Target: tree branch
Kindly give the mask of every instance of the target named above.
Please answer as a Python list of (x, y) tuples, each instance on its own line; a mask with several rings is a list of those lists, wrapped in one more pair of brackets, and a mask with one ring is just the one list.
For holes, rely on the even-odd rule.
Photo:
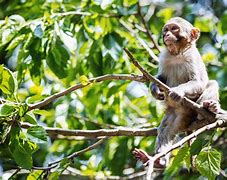
[[(194, 110), (200, 114), (206, 119), (210, 122), (214, 122), (215, 120), (215, 114), (203, 108), (203, 107), (189, 99), (185, 97), (182, 97), (179, 102), (180, 103), (184, 106), (189, 107)], [(170, 88), (159, 80), (153, 76), (142, 67), (135, 59), (131, 53), (128, 49), (124, 48), (125, 53), (126, 52), (130, 59), (133, 64), (141, 71), (145, 78), (146, 78), (150, 81), (151, 81), (155, 83), (163, 89), (167, 94), (168, 96), (170, 89)]]
[[(46, 131), (49, 134), (54, 136), (55, 135), (71, 136), (75, 136), (94, 137), (111, 136), (153, 136), (157, 135), (157, 129), (155, 128), (138, 129), (128, 128), (111, 129), (107, 129), (89, 130), (72, 130), (57, 128), (43, 127)], [(21, 123), (21, 127), (27, 129), (34, 126), (36, 126), (28, 123)]]
[(108, 80), (132, 80), (141, 82), (145, 82), (147, 80), (142, 76), (133, 75), (121, 74), (110, 74), (112, 75), (107, 75), (101, 76), (94, 78), (89, 79), (87, 84), (85, 85), (81, 85), (83, 84), (79, 83), (69, 88), (58, 93), (52, 95), (48, 97), (40, 102), (34, 104), (30, 104), (28, 107), (29, 110), (31, 110), (42, 107), (48, 104), (58, 98), (62, 96), (64, 96), (78, 89), (80, 89), (87, 86), (91, 83), (100, 82)]
[(219, 127), (226, 126), (227, 124), (227, 117), (226, 115), (224, 116), (220, 116), (218, 120), (215, 122), (207, 125), (197, 130), (189, 135), (185, 137), (181, 140), (165, 150), (157, 154), (152, 157), (148, 157), (150, 158), (148, 165), (149, 164), (147, 175), (147, 178), (148, 180), (151, 175), (151, 174), (153, 171), (153, 167), (155, 160), (156, 160), (164, 156), (168, 153), (174, 150), (175, 149), (180, 147), (188, 141), (196, 137), (200, 134), (208, 130), (210, 130)]
[(143, 24), (146, 30), (146, 33), (148, 37), (149, 37), (152, 42), (154, 46), (154, 48), (156, 48), (160, 53), (161, 51), (159, 45), (157, 44), (152, 35), (151, 31), (150, 31), (148, 26), (142, 14), (141, 9), (141, 7), (138, 2), (138, 12), (141, 18)]
[(82, 154), (95, 148), (102, 143), (103, 143), (106, 138), (105, 136), (104, 138), (103, 138), (99, 140), (95, 143), (90, 146), (86, 147), (86, 148), (79, 151), (75, 152), (68, 156), (64, 158), (62, 158), (59, 160), (52, 162), (48, 164), (48, 167), (37, 167), (33, 166), (32, 169), (39, 170), (46, 170), (44, 171), (52, 169), (58, 166), (58, 162), (59, 164), (62, 160), (67, 159), (71, 161), (74, 160), (72, 159)]
[(59, 160), (55, 161), (51, 163), (49, 163), (49, 166), (51, 166), (55, 164), (57, 164), (63, 160), (63, 159), (67, 159), (72, 161), (73, 159), (74, 158), (82, 154), (95, 148), (104, 142), (104, 140), (108, 139), (105, 137), (101, 139), (95, 143), (90, 146), (89, 146), (86, 148), (79, 151), (75, 152), (68, 156)]

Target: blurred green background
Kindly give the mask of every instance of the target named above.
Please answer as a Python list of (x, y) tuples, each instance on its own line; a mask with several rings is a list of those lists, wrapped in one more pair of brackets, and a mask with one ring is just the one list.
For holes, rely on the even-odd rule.
[[(50, 95), (60, 91), (80, 82), (81, 77), (91, 78), (107, 74), (141, 74), (131, 63), (123, 50), (124, 47), (128, 48), (142, 65), (152, 74), (156, 75), (158, 65), (140, 42), (145, 42), (157, 57), (159, 53), (148, 36), (144, 25), (146, 24), (153, 36), (154, 41), (162, 48), (161, 28), (170, 17), (181, 16), (201, 30), (201, 36), (197, 44), (199, 50), (206, 65), (210, 79), (216, 79), (220, 86), (220, 99), (223, 109), (227, 109), (227, 0), (191, 0), (186, 1), (168, 0), (115, 0), (22, 0), (0, 0), (0, 62), (8, 70), (1, 68), (1, 97), (13, 102), (30, 103), (37, 102)], [(142, 83), (126, 81), (105, 81), (101, 83), (95, 83), (58, 99), (46, 106), (29, 112), (30, 119), (21, 114), (19, 120), (50, 127), (85, 130), (126, 127), (130, 128), (157, 127), (162, 119), (163, 113), (162, 104), (154, 99), (150, 94), (147, 83)], [(69, 176), (78, 179), (90, 179), (118, 178), (122, 177), (129, 178), (131, 174), (138, 178), (135, 173), (143, 171), (143, 165), (134, 159), (131, 152), (135, 147), (143, 149), (150, 154), (154, 154), (155, 137), (111, 137), (100, 146), (77, 157), (70, 165), (65, 164), (49, 174), (45, 171), (37, 170), (17, 174), (13, 178), (20, 179), (44, 179), (46, 174), (51, 179), (56, 179), (60, 177), (65, 167)], [(11, 170), (17, 168), (18, 163), (26, 163), (25, 168), (30, 169), (33, 161), (33, 166), (45, 166), (50, 162), (84, 148), (95, 142), (95, 138), (80, 139), (56, 136), (44, 138), (44, 142), (35, 142), (26, 130), (9, 126), (5, 121), (10, 121), (21, 109), (3, 106), (9, 113), (2, 112), (0, 124), (2, 142), (0, 146), (0, 175), (4, 179)], [(174, 177), (178, 179), (188, 178), (197, 179), (205, 176), (213, 180), (217, 174), (219, 179), (226, 179), (225, 174), (227, 170), (226, 147), (226, 136), (225, 129), (218, 129), (200, 136), (193, 148), (185, 147), (179, 151), (175, 149), (174, 154), (178, 154), (170, 166), (166, 171), (155, 173), (156, 178), (167, 178)], [(195, 172), (190, 170), (189, 155), (194, 149), (198, 151), (193, 153), (198, 155), (196, 168)], [(13, 151), (16, 145), (22, 147), (17, 152)], [(14, 79), (12, 84), (10, 78)]]

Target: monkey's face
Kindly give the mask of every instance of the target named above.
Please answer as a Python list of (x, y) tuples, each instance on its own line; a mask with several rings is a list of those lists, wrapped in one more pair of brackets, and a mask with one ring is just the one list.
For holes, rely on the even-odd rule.
[(194, 26), (187, 21), (179, 17), (174, 17), (176, 18), (172, 18), (164, 25), (163, 30), (163, 40), (168, 49), (171, 53), (175, 54), (179, 53), (179, 52), (190, 44), (193, 43), (199, 38), (200, 32), (198, 28), (192, 27)]
[(172, 23), (168, 23), (170, 24), (166, 24), (163, 29), (163, 40), (166, 46), (168, 46), (174, 44), (175, 44), (181, 39), (180, 34), (181, 30), (180, 26), (176, 25), (178, 24)]

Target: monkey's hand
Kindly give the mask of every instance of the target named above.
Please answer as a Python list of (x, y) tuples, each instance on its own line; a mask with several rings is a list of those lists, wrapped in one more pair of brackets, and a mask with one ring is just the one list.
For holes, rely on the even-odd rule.
[(203, 103), (203, 107), (207, 109), (212, 112), (217, 114), (218, 113), (222, 110), (221, 109), (219, 102), (211, 99), (212, 100), (204, 100)]
[(174, 87), (170, 89), (169, 96), (172, 100), (177, 101), (178, 101), (185, 95), (184, 91), (183, 91), (178, 87)]
[(157, 99), (160, 100), (164, 100), (165, 98), (164, 93), (161, 91), (160, 90), (156, 84), (154, 83), (152, 83), (150, 87), (152, 95)]

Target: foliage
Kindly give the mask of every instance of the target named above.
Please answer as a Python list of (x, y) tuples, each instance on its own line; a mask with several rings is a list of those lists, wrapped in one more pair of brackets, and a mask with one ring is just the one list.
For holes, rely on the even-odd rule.
[[(130, 27), (134, 28), (136, 34), (152, 48), (152, 42), (146, 34), (138, 29), (138, 25), (143, 28), (142, 19), (138, 14), (138, 0), (86, 0), (82, 1), (74, 0), (49, 1), (37, 0), (29, 1), (13, 0), (0, 0), (0, 62), (0, 84), (1, 96), (4, 100), (0, 107), (0, 148), (1, 168), (5, 171), (19, 167), (30, 170), (29, 179), (48, 176), (53, 179), (60, 176), (66, 167), (70, 167), (79, 171), (80, 175), (102, 178), (111, 175), (126, 176), (131, 173), (141, 170), (141, 165), (132, 157), (131, 150), (135, 147), (139, 147), (150, 153), (154, 152), (155, 137), (117, 137), (108, 139), (104, 144), (75, 158), (73, 162), (61, 162), (60, 167), (49, 175), (49, 171), (33, 170), (35, 166), (43, 167), (56, 160), (85, 148), (94, 143), (93, 139), (83, 140), (64, 138), (57, 136), (49, 136), (43, 127), (57, 127), (67, 129), (91, 130), (112, 127), (141, 127), (141, 125), (158, 126), (163, 114), (161, 104), (151, 97), (146, 84), (123, 81), (107, 81), (90, 83), (88, 79), (107, 74), (122, 74), (139, 73), (134, 66), (130, 64), (123, 51), (123, 47), (129, 48), (144, 67), (155, 75), (157, 71), (157, 65), (136, 38), (121, 24), (122, 20)], [(227, 13), (225, 1), (198, 1), (187, 2), (168, 0), (149, 2), (141, 0), (141, 10), (153, 35), (154, 40), (162, 45), (160, 34), (161, 27), (170, 18), (174, 16), (182, 16), (201, 29), (201, 36), (198, 46), (208, 70), (210, 79), (217, 79), (221, 88), (220, 95), (222, 107), (227, 109), (227, 92), (226, 88), (227, 60), (226, 52), (227, 42)], [(186, 167), (190, 170), (190, 155), (196, 155), (196, 172), (188, 171), (182, 175), (196, 177), (205, 176), (212, 180), (220, 173), (221, 167), (225, 172), (227, 165), (225, 147), (222, 140), (227, 135), (221, 128), (211, 134), (205, 133), (193, 143), (191, 147), (184, 147), (180, 149), (169, 167), (164, 173), (165, 179), (171, 176), (180, 177), (182, 168)], [(85, 87), (59, 98), (39, 109), (29, 110), (29, 105), (39, 102), (51, 95), (70, 87), (79, 82)], [(21, 121), (34, 125), (26, 130), (20, 126)], [(154, 48), (154, 53), (158, 55), (158, 50)], [(212, 147), (214, 143), (216, 150)], [(221, 162), (221, 153), (223, 158)]]

